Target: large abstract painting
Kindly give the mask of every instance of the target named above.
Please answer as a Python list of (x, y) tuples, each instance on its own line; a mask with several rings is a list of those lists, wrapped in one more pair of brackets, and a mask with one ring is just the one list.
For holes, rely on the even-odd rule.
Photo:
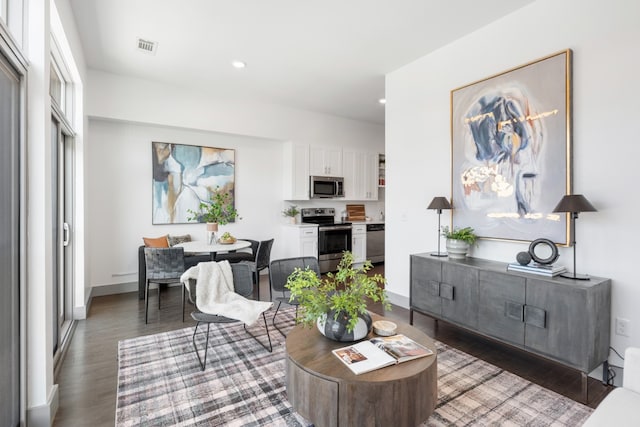
[(570, 194), (571, 158), (570, 103), (571, 50), (567, 50), (451, 91), (452, 168), (453, 227), (473, 227), (479, 237), (523, 241), (546, 238), (563, 245), (569, 244), (569, 227), (567, 214), (551, 212), (564, 194)]
[(153, 208), (152, 215), (152, 224), (173, 224), (190, 222), (188, 210), (197, 211), (201, 201), (207, 202), (216, 190), (230, 193), (235, 200), (235, 152), (231, 149), (227, 149), (159, 142), (152, 142), (153, 180), (152, 204)]

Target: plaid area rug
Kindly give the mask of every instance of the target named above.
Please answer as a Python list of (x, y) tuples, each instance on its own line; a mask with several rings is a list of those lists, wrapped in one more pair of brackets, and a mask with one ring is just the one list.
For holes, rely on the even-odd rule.
[[(191, 341), (193, 328), (189, 328), (120, 341), (118, 352), (118, 380), (116, 426), (310, 426), (308, 422), (293, 411), (286, 397), (284, 366), (284, 338), (270, 327), (274, 353), (269, 353), (244, 331), (240, 323), (224, 325), (212, 325), (206, 371), (201, 372)], [(476, 358), (436, 341), (438, 352), (438, 402), (435, 412), (423, 426), (579, 426), (588, 417), (592, 409), (541, 387)], [(288, 328), (293, 327), (293, 310), (285, 310), (278, 314), (278, 324)], [(265, 328), (258, 323), (249, 329), (261, 339), (266, 339)], [(205, 328), (200, 327), (197, 340), (199, 349), (203, 349)]]

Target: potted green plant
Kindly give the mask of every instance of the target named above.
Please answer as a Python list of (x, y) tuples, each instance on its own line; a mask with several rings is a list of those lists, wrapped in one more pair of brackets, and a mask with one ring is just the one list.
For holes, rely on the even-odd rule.
[(296, 223), (296, 217), (300, 212), (296, 205), (291, 205), (286, 209), (282, 211), (283, 216), (291, 218), (290, 219), (291, 223)]
[(381, 303), (386, 310), (391, 309), (384, 287), (386, 281), (381, 274), (367, 274), (372, 267), (372, 263), (368, 260), (358, 267), (354, 268), (352, 252), (345, 251), (335, 273), (330, 272), (323, 277), (318, 277), (314, 271), (309, 269), (296, 269), (289, 277), (286, 286), (291, 291), (291, 301), (298, 301), (300, 309), (298, 321), (306, 326), (317, 325), (319, 331), (329, 338), (339, 341), (354, 341), (366, 337), (371, 328), (371, 318), (367, 311), (367, 299)]
[(470, 246), (474, 244), (477, 240), (477, 236), (474, 232), (474, 229), (470, 227), (455, 228), (451, 231), (447, 225), (442, 228), (442, 235), (447, 239), (446, 244), (449, 258), (456, 259), (463, 259), (465, 258)]
[(214, 233), (218, 231), (218, 224), (223, 225), (235, 220), (236, 218), (240, 219), (239, 215), (233, 204), (233, 199), (229, 192), (220, 192), (218, 186), (208, 202), (203, 201), (199, 204), (197, 212), (190, 209), (186, 210), (190, 215), (187, 219), (190, 221), (207, 222), (207, 231)]

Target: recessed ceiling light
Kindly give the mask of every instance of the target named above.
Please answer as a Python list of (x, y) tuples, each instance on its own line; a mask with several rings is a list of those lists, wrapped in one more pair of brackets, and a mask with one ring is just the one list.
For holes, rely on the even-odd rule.
[(386, 104), (386, 99), (384, 98), (382, 98), (378, 100), (379, 103), (383, 105)]
[(241, 69), (246, 67), (246, 63), (245, 62), (236, 60), (232, 62), (232, 65), (234, 68)]

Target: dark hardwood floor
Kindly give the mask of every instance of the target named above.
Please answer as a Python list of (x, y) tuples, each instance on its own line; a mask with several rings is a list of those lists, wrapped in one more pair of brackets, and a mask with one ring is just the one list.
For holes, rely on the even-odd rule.
[[(144, 301), (138, 300), (137, 293), (131, 293), (97, 297), (93, 299), (87, 319), (77, 323), (74, 335), (55, 380), (59, 387), (59, 407), (53, 426), (65, 427), (78, 426), (114, 426), (117, 382), (117, 346), (119, 340), (187, 327), (195, 324), (187, 313), (185, 322), (181, 322), (181, 287), (172, 287), (162, 291), (162, 308), (158, 312), (156, 291), (152, 290), (149, 311), (149, 324), (144, 324)], [(475, 356), (558, 393), (579, 401), (581, 393), (581, 377), (579, 372), (528, 354), (519, 350), (493, 342), (442, 322), (437, 323), (432, 319), (416, 313), (414, 317), (414, 325), (438, 340)], [(589, 377), (589, 406), (595, 407), (611, 389), (595, 379)], [(396, 306), (386, 314), (379, 306), (372, 305), (371, 310), (394, 320), (409, 323), (409, 310)], [(266, 300), (269, 294), (267, 277), (263, 275), (260, 282), (261, 299)], [(384, 273), (384, 267), (380, 264), (374, 268), (374, 272)]]

